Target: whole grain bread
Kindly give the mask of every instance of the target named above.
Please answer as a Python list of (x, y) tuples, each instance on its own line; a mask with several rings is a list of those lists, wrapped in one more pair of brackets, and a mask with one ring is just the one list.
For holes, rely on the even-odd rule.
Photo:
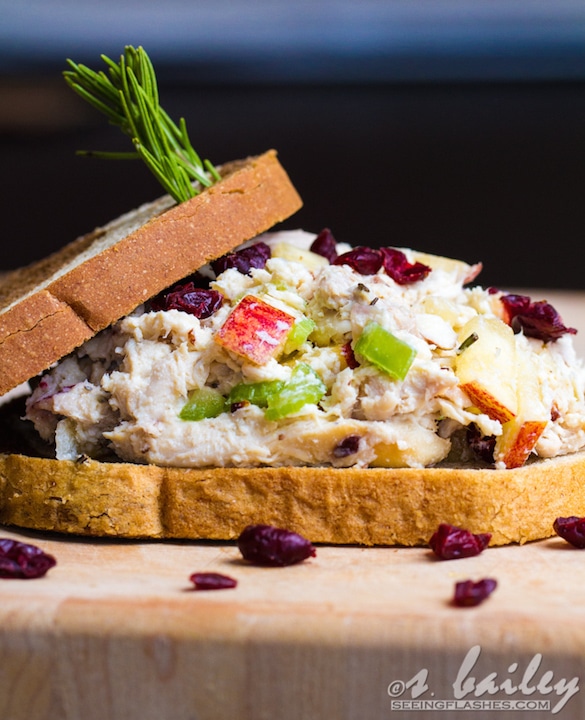
[(233, 540), (249, 523), (266, 523), (298, 531), (314, 543), (425, 546), (440, 522), (450, 523), (477, 533), (492, 532), (491, 545), (522, 543), (552, 536), (556, 516), (585, 515), (584, 453), (536, 461), (513, 470), (448, 468), (406, 469), (343, 469), (298, 467), (185, 469), (123, 463), (106, 463), (93, 460), (63, 461), (12, 454), (0, 455), (0, 523), (36, 530), (82, 535), (127, 538), (176, 538), (221, 540)]
[(202, 266), (285, 219), (302, 207), (301, 200), (274, 151), (270, 150), (262, 155), (230, 163), (220, 168), (221, 180), (186, 202), (177, 205), (169, 196), (161, 197), (74, 241), (46, 259), (8, 274), (0, 285), (0, 396), (43, 371), (98, 332), (130, 312), (143, 302)]

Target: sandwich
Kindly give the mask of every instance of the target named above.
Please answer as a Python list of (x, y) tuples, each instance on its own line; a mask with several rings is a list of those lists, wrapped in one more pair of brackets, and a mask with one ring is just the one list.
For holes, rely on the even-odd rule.
[(491, 544), (522, 543), (551, 536), (556, 517), (585, 514), (585, 496), (581, 475), (585, 460), (585, 369), (573, 346), (574, 333), (548, 302), (475, 284), (482, 266), (402, 247), (339, 243), (329, 229), (311, 232), (276, 227), (300, 208), (302, 200), (272, 149), (264, 154), (214, 168), (205, 165), (189, 183), (188, 198), (174, 191), (77, 240), (45, 260), (9, 274), (0, 286), (0, 388), (3, 430), (0, 460), (0, 523), (31, 529), (90, 536), (232, 540), (248, 525), (258, 523), (286, 527), (319, 543), (424, 546), (441, 522), (492, 535)]

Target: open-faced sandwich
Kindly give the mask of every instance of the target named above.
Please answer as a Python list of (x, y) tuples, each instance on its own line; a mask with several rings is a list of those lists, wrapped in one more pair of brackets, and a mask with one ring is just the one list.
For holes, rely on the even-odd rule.
[[(233, 539), (251, 522), (288, 527), (318, 542), (423, 545), (441, 522), (492, 535), (492, 544), (527, 541), (553, 535), (552, 523), (557, 516), (584, 514), (585, 371), (573, 348), (573, 334), (549, 303), (473, 284), (482, 266), (400, 247), (367, 247), (358, 237), (354, 247), (337, 243), (332, 232), (267, 231), (297, 210), (302, 202), (272, 150), (266, 154), (205, 172), (214, 181), (186, 200), (165, 196), (76, 241), (45, 261), (12, 273), (0, 288), (0, 395), (26, 384), (23, 396), (5, 404), (5, 437), (0, 458), (0, 522), (34, 529), (125, 537)], [(17, 445), (16, 434), (29, 440), (26, 453)], [(13, 420), (14, 405), (23, 419)]]

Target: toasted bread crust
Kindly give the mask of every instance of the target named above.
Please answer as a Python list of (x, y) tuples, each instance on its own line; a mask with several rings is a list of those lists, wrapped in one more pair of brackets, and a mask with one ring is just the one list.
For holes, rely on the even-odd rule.
[[(174, 205), (166, 197), (138, 209), (124, 218), (75, 241), (53, 255), (32, 266), (15, 271), (0, 285), (0, 396), (43, 371), (98, 332), (130, 312), (144, 301), (241, 243), (269, 229), (298, 210), (302, 202), (273, 150), (260, 156), (230, 163), (222, 168), (222, 180), (185, 203)], [(146, 222), (124, 236), (122, 224), (134, 215), (147, 218)], [(90, 249), (94, 243), (101, 243), (109, 232), (118, 232), (123, 236), (92, 254)], [(61, 271), (70, 262), (71, 267)]]
[(0, 523), (31, 529), (83, 535), (128, 538), (172, 538), (234, 540), (248, 523), (266, 523), (295, 530), (317, 543), (424, 546), (441, 521), (473, 531), (492, 533), (491, 545), (522, 543), (552, 536), (555, 517), (585, 514), (585, 486), (582, 481), (585, 453), (534, 462), (514, 470), (435, 468), (423, 469), (345, 469), (290, 467), (247, 469), (236, 468), (186, 469), (87, 460), (78, 462), (26, 457), (22, 455), (0, 455)]

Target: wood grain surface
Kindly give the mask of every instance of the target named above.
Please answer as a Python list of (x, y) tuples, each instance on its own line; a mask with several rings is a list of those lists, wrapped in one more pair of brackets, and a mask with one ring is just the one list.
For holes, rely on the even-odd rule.
[[(466, 655), (477, 645), (482, 652), (470, 677), (483, 678), (497, 672), (498, 684), (511, 677), (517, 686), (536, 654), (543, 656), (530, 684), (537, 685), (546, 671), (554, 674), (554, 683), (563, 678), (585, 684), (585, 579), (582, 569), (585, 556), (557, 538), (520, 547), (490, 548), (478, 557), (455, 561), (436, 561), (426, 549), (317, 547), (317, 557), (287, 569), (246, 566), (234, 544), (95, 542), (4, 532), (4, 536), (21, 538), (55, 554), (59, 564), (38, 580), (5, 580), (0, 583), (0, 717), (4, 720), (167, 720), (266, 719), (307, 720), (422, 717), (416, 713), (392, 710), (392, 700), (413, 699), (409, 688), (393, 699), (387, 691), (427, 670), (425, 699), (455, 699), (453, 686)], [(477, 608), (457, 608), (450, 604), (456, 580), (494, 577), (499, 584), (492, 596)], [(194, 591), (188, 577), (194, 571), (217, 571), (238, 579), (235, 590)], [(585, 715), (585, 693), (578, 691), (556, 716), (577, 719)], [(533, 692), (529, 697), (519, 691), (510, 696), (498, 692), (495, 698), (544, 699), (556, 705), (565, 694)], [(456, 712), (455, 717), (519, 717), (518, 712)], [(465, 696), (468, 701), (495, 697), (473, 692)], [(549, 717), (550, 711), (528, 717)]]
[[(43, 578), (32, 580), (0, 580), (0, 720), (360, 720), (456, 717), (460, 720), (542, 718), (580, 719), (585, 716), (585, 554), (557, 538), (527, 545), (489, 548), (476, 558), (438, 562), (427, 549), (339, 547), (317, 546), (317, 557), (288, 568), (257, 568), (244, 563), (234, 543), (85, 540), (40, 533), (16, 532), (2, 528), (1, 536), (32, 543), (57, 557), (57, 565)], [(455, 608), (451, 601), (457, 580), (493, 577), (499, 584), (490, 598), (476, 608)], [(567, 323), (585, 329), (585, 295), (547, 293)], [(195, 591), (189, 577), (194, 571), (218, 571), (238, 579), (237, 588), (218, 591)], [(419, 703), (419, 709), (404, 710), (404, 701)], [(457, 699), (466, 709), (448, 708)], [(475, 665), (464, 668), (474, 652)], [(511, 700), (525, 706), (510, 710)], [(435, 710), (420, 708), (435, 701)], [(485, 710), (487, 701), (501, 704)]]

